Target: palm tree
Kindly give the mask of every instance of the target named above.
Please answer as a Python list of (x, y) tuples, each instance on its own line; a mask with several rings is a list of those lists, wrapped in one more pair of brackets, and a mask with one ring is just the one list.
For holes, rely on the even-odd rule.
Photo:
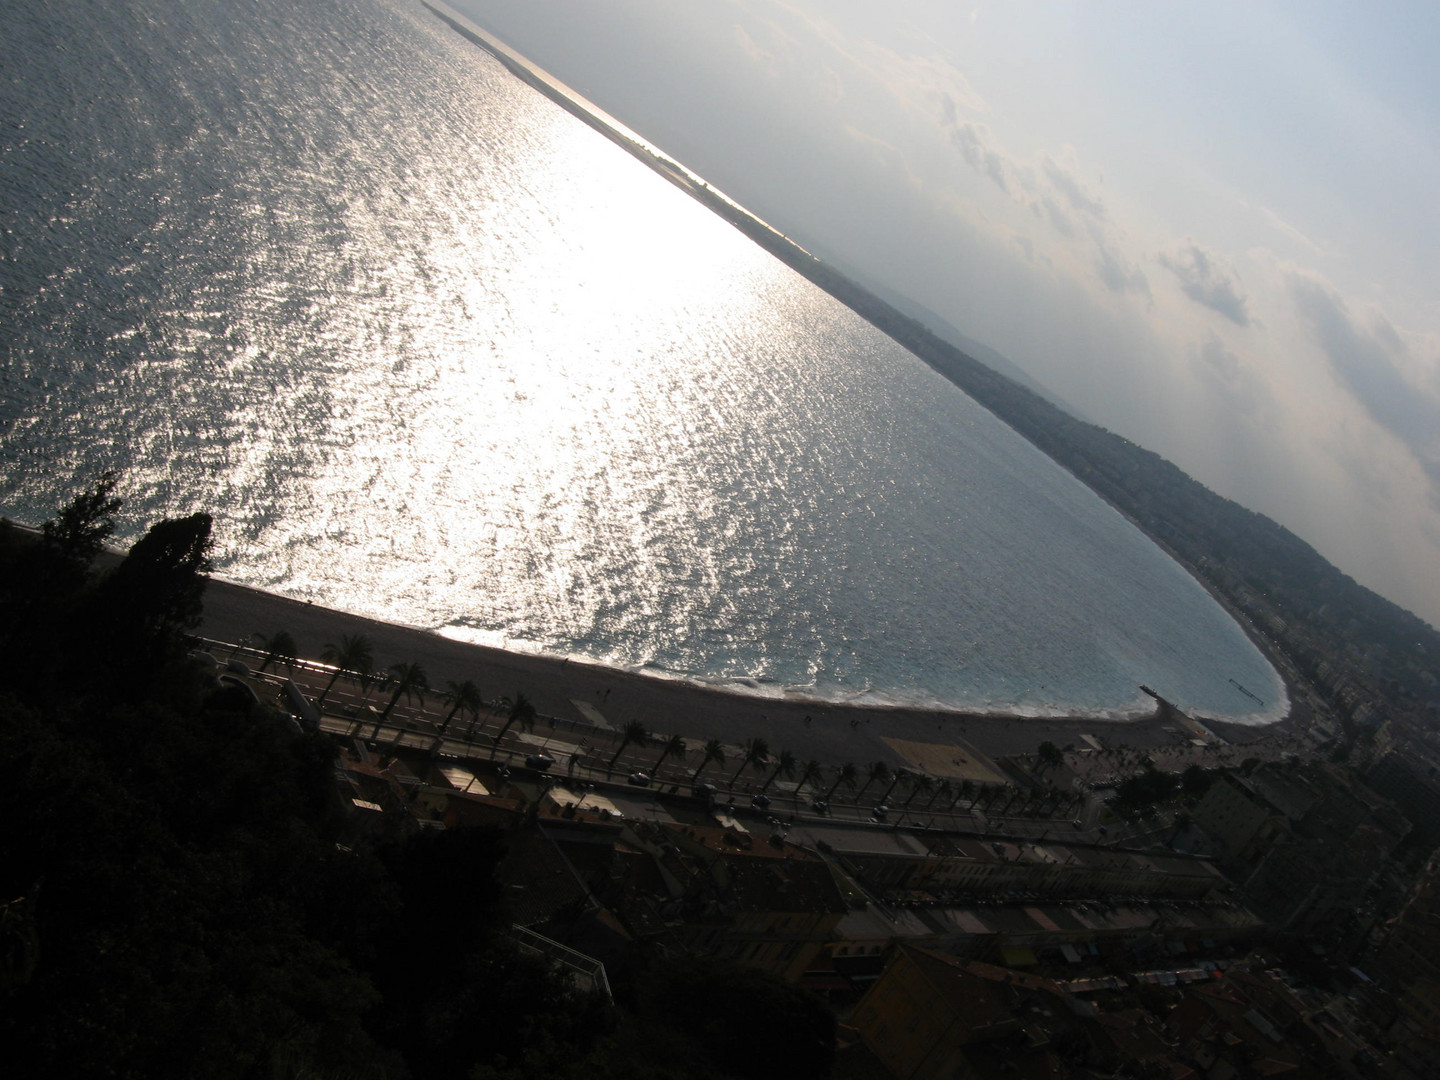
[(769, 762), (769, 754), (768, 743), (762, 738), (753, 738), (742, 744), (742, 762), (728, 785), (732, 788), (740, 775), (747, 767), (762, 768)]
[(1064, 760), (1064, 754), (1056, 744), (1047, 740), (1040, 744), (1036, 752), (1041, 766), (1037, 770), (1037, 776), (1041, 774), (1047, 769), (1063, 764)]
[(362, 676), (368, 676), (373, 666), (372, 646), (370, 640), (362, 635), (343, 635), (338, 644), (326, 644), (322, 652), (322, 659), (334, 666), (334, 671), (324, 691), (319, 698), (319, 705), (323, 706), (324, 701), (342, 671), (347, 671)]
[(857, 793), (856, 798), (857, 803), (862, 800), (865, 792), (876, 780), (883, 784), (891, 775), (888, 765), (882, 761), (877, 761), (868, 766), (866, 782)]
[(468, 680), (458, 683), (449, 679), (444, 699), (446, 703), (451, 705), (451, 709), (439, 727), (439, 732), (444, 735), (456, 713), (461, 710), (474, 714), (484, 704), (478, 686), (472, 681)]
[(624, 725), (621, 732), (621, 742), (615, 753), (607, 764), (607, 776), (611, 773), (614, 765), (626, 748), (632, 744), (642, 744), (648, 737), (648, 732), (643, 723), (637, 720), (631, 720)]
[(783, 774), (787, 778), (792, 777), (798, 764), (797, 760), (792, 753), (787, 750), (782, 750), (776, 760), (776, 768), (766, 780), (760, 789), (760, 793), (764, 793), (777, 777)]
[(725, 762), (725, 755), (723, 743), (719, 740), (712, 738), (706, 742), (702, 750), (702, 761), (690, 780), (692, 784), (697, 782), (703, 770), (712, 762), (723, 766)]
[(800, 776), (795, 789), (797, 794), (805, 785), (817, 786), (823, 779), (823, 768), (818, 761), (811, 759), (805, 763), (800, 772)]
[(292, 674), (298, 651), (297, 645), (289, 632), (281, 630), (269, 636), (258, 633), (254, 634), (253, 638), (265, 655), (258, 669), (259, 672), (264, 672), (271, 663), (283, 663)]
[(905, 769), (897, 769), (892, 775), (890, 786), (881, 797), (879, 801), (882, 805), (887, 804), (891, 795), (897, 786), (910, 779), (910, 775)]
[(824, 797), (827, 803), (839, 786), (843, 784), (853, 790), (858, 778), (858, 771), (852, 763), (846, 762), (837, 771), (835, 780)]
[(1007, 797), (1003, 808), (1000, 812), (1001, 816), (1008, 815), (1011, 807), (1017, 798), (1024, 794), (1019, 787), (1007, 783), (1004, 787)]
[(236, 643), (233, 645), (231, 653), (227, 659), (235, 659), (239, 651), (243, 648), (247, 648), (253, 639), (249, 636), (240, 636)]
[(682, 736), (672, 734), (664, 741), (662, 753), (650, 770), (651, 775), (657, 775), (661, 765), (667, 758), (674, 756), (683, 761), (688, 746)]
[(517, 721), (527, 731), (532, 730), (536, 716), (536, 711), (533, 705), (524, 695), (517, 692), (514, 699), (504, 698), (500, 705), (507, 710), (505, 723), (494, 738), (490, 756), (492, 760), (504, 736)]
[(935, 802), (943, 798), (949, 797), (953, 789), (953, 785), (949, 779), (942, 779), (936, 787), (935, 793), (926, 805), (927, 810), (932, 809)]
[(367, 701), (370, 692), (377, 687), (384, 688), (388, 686), (390, 679), (386, 673), (370, 670), (357, 672), (361, 693), (361, 701)]
[(977, 797), (976, 792), (976, 786), (973, 781), (966, 779), (959, 785), (958, 793), (949, 808), (953, 810), (961, 798), (970, 798), (966, 808), (972, 810)]
[(419, 697), (422, 702), (428, 679), (424, 670), (419, 664), (402, 662), (391, 666), (389, 670), (393, 680), (394, 691), (390, 700), (381, 714), (381, 720), (387, 718), (402, 695), (406, 696), (408, 701)]
[(912, 778), (910, 795), (902, 805), (901, 810), (908, 809), (911, 804), (920, 793), (928, 791), (934, 786), (934, 780), (927, 775), (919, 774)]

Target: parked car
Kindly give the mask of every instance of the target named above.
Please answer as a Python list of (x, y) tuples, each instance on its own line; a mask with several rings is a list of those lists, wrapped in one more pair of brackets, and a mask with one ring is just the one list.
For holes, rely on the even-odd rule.
[(529, 768), (534, 770), (543, 772), (549, 770), (551, 766), (555, 763), (554, 759), (543, 753), (528, 755), (525, 760), (525, 765)]
[(640, 787), (649, 787), (652, 781), (648, 774), (640, 771), (630, 774), (627, 778), (627, 783), (633, 786)]

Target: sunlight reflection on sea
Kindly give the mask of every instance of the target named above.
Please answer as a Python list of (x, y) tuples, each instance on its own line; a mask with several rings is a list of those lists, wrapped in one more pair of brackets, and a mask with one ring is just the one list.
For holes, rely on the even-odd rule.
[(5, 61), (35, 96), (13, 101), (4, 199), (6, 320), (0, 332), (0, 508), (32, 522), (49, 514), (61, 494), (106, 466), (124, 471), (132, 537), (143, 521), (205, 507), (219, 518), (222, 574), (269, 589), (474, 640), (580, 656), (660, 674), (740, 684), (754, 691), (1005, 708), (1027, 713), (1141, 710), (1143, 681), (1185, 705), (1220, 714), (1250, 714), (1231, 677), (1280, 704), (1276, 675), (1198, 585), (1098, 499), (929, 369), (599, 136), (527, 88), (420, 8), (384, 1), (186, 5), (183, 19), (155, 0), (148, 21), (34, 4), (16, 17)]

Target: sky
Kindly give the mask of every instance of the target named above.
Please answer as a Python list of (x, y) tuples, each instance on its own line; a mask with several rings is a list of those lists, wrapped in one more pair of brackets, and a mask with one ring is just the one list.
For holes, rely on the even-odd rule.
[(972, 3), (948, 0), (469, 0), (453, 5), (816, 255), (907, 297), (1006, 357), (1085, 417), (1167, 457), (1210, 488), (1286, 525), (1357, 580), (1440, 626), (1440, 89), (1428, 50), (1440, 37), (1440, 4), (1394, 0), (1366, 6), (1335, 0), (1248, 0), (1242, 3)]

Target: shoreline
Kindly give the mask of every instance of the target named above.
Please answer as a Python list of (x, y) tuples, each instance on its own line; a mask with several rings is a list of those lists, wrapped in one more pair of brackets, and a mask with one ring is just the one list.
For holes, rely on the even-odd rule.
[[(494, 36), (469, 17), (440, 0), (420, 0), (423, 5), (465, 39), (485, 51), (512, 74), (700, 203), (817, 287), (873, 324), (874, 320), (837, 289), (833, 273), (810, 252), (654, 146), (590, 100)], [(1211, 582), (1178, 559), (1173, 551), (1097, 490), (1085, 484), (1090, 491), (1117, 512), (1195, 581), (1235, 624), (1278, 677), (1286, 700), (1277, 719), (1251, 724), (1192, 716), (1233, 743), (1251, 741), (1259, 734), (1241, 738), (1238, 733), (1288, 731), (1311, 712), (1302, 705), (1302, 681), (1288, 657), (1277, 651)], [(1131, 729), (1154, 721), (1143, 718), (1127, 720), (1097, 719), (1077, 716), (1033, 717), (904, 706), (836, 705), (841, 708), (853, 708), (873, 714), (886, 713), (962, 717), (979, 721), (1023, 723), (1032, 726), (1056, 723), (1073, 732), (1075, 725), (1092, 725), (1104, 729)], [(741, 698), (747, 695), (721, 688), (694, 687)], [(767, 698), (779, 709), (787, 701)], [(997, 413), (1002, 423), (1013, 426)]]
[[(232, 644), (257, 633), (290, 632), (303, 658), (318, 658), (326, 645), (346, 634), (363, 634), (371, 641), (377, 670), (402, 662), (421, 664), (437, 693), (450, 681), (473, 680), (487, 699), (522, 692), (542, 716), (617, 729), (636, 719), (654, 733), (683, 735), (688, 741), (716, 738), (732, 746), (754, 737), (766, 738), (773, 750), (788, 749), (800, 759), (814, 758), (824, 763), (886, 761), (889, 765), (908, 764), (899, 747), (954, 748), (980, 759), (1033, 752), (1042, 741), (1083, 747), (1087, 735), (1110, 747), (1146, 748), (1176, 745), (1175, 722), (1158, 715), (1130, 720), (1059, 717), (1029, 718), (999, 714), (754, 696), (700, 684), (650, 676), (580, 660), (519, 652), (451, 639), (434, 632), (338, 611), (212, 576), (206, 591), (201, 635)], [(1293, 715), (1270, 725), (1248, 725), (1202, 720), (1215, 733), (1231, 743), (1249, 743), (1289, 729), (1293, 719)], [(543, 720), (535, 726), (540, 735), (547, 729)]]

